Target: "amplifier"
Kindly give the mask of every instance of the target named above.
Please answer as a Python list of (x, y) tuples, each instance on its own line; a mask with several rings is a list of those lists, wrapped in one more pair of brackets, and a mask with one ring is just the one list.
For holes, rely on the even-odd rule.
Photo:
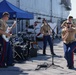
[(32, 57), (36, 57), (37, 55), (37, 50), (39, 49), (35, 48), (30, 48), (29, 53), (31, 58)]

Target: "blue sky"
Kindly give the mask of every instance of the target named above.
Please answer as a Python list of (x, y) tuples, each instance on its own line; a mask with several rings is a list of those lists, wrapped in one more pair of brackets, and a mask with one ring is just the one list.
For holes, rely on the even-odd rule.
[(70, 15), (74, 17), (75, 19), (76, 17), (76, 0), (71, 0), (72, 6), (72, 10), (70, 11)]

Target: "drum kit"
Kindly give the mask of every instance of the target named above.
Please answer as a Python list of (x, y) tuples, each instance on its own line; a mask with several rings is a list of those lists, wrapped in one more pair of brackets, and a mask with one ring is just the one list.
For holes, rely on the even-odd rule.
[(19, 32), (18, 34), (11, 38), (11, 41), (10, 39), (13, 51), (13, 58), (18, 61), (19, 60), (23, 60), (27, 59), (30, 55), (29, 54), (29, 50), (31, 45), (30, 44), (31, 41), (33, 41), (33, 37), (31, 32), (27, 32), (27, 34), (24, 32)]
[[(23, 60), (29, 57), (30, 55), (30, 49), (32, 48), (31, 43), (31, 42), (35, 41), (36, 37), (35, 39), (35, 33), (36, 35), (35, 31), (34, 33), (26, 31), (22, 32), (18, 32), (18, 34), (11, 38), (11, 43), (13, 51), (13, 58), (17, 60), (21, 60), (19, 59)], [(28, 28), (35, 29), (33, 28), (35, 27), (31, 26)]]

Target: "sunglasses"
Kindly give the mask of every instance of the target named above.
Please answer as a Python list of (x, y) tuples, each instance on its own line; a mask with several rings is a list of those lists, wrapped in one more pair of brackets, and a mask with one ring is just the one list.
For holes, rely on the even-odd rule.
[(66, 23), (69, 24), (73, 24), (71, 23)]

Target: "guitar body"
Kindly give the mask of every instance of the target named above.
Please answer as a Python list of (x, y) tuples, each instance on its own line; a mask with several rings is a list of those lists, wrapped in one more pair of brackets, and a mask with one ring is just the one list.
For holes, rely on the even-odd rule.
[[(9, 33), (10, 33), (10, 32), (15, 25), (16, 25), (16, 21), (14, 21), (13, 25), (11, 27), (7, 27), (7, 30), (4, 32)], [(7, 43), (9, 41), (10, 37), (5, 36), (7, 35), (2, 35), (2, 37)]]
[(7, 42), (9, 41), (9, 38), (4, 35), (2, 35), (3, 39)]
[[(2, 37), (7, 43), (9, 41), (10, 37), (5, 36), (7, 35), (2, 35)], [(8, 27), (6, 31), (6, 33), (9, 33), (10, 32), (9, 27)]]

